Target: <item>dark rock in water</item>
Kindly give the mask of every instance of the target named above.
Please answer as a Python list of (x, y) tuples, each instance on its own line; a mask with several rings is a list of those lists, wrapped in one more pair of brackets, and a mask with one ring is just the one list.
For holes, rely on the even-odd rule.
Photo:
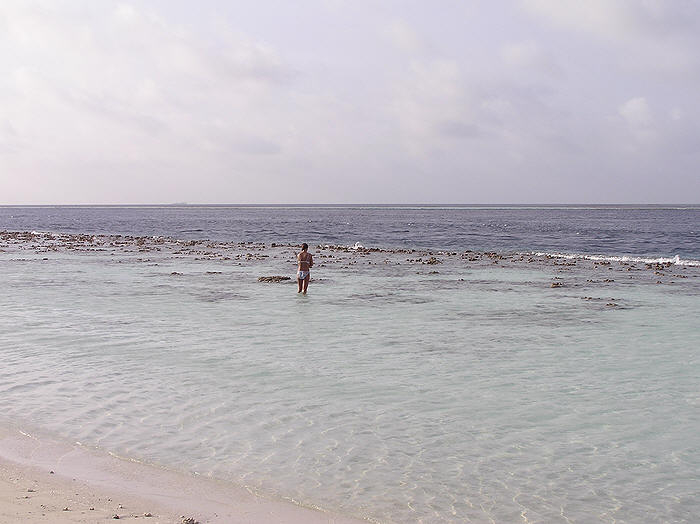
[(291, 280), (291, 277), (285, 276), (260, 276), (262, 277), (258, 277), (258, 282), (271, 282), (275, 283), (283, 281)]

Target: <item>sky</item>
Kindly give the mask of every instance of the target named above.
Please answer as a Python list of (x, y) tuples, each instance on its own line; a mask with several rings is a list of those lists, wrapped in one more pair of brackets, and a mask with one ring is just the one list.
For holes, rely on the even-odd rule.
[(677, 0), (483, 0), (281, 0), (231, 1), (141, 0), (130, 3), (101, 0), (1, 0), (0, 5), (0, 204), (297, 203), (435, 204), (540, 203), (699, 204), (700, 195), (700, 2)]

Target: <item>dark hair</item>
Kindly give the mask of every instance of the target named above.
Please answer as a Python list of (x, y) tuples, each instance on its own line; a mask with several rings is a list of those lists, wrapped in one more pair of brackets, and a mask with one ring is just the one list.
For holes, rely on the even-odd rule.
[(302, 250), (304, 251), (308, 250), (308, 245), (307, 243), (303, 243), (302, 246)]

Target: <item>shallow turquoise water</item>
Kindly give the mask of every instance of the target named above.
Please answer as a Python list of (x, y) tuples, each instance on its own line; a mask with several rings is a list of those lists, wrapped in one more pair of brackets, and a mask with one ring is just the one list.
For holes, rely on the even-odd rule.
[(642, 263), (601, 265), (586, 260), (569, 266), (543, 257), (496, 257), (434, 253), (440, 263), (426, 266), (427, 253), (350, 252), (318, 248), (309, 297), (298, 296), (292, 283), (257, 283), (257, 275), (293, 274), (293, 249), (221, 244), (213, 247), (130, 242), (116, 246), (97, 243), (100, 251), (80, 251), (92, 243), (38, 242), (6, 243), (0, 256), (5, 282), (0, 299), (0, 412), (7, 420), (20, 421), (106, 451), (216, 477), (305, 503), (384, 522), (691, 522), (700, 512), (697, 473), (700, 469), (700, 333), (697, 320), (700, 292), (700, 268), (669, 266), (655, 273)]

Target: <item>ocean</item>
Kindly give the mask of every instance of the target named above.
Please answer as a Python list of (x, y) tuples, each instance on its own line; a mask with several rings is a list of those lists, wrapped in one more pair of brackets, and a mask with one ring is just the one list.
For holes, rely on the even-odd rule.
[(174, 206), (69, 206), (0, 207), (0, 229), (15, 231), (36, 230), (75, 233), (95, 233), (146, 236), (158, 235), (182, 239), (207, 239), (227, 241), (279, 242), (354, 245), (357, 241), (368, 246), (497, 251), (541, 251), (614, 255), (677, 256), (700, 260), (700, 207), (696, 206), (588, 206), (470, 206), (363, 206)]
[[(0, 310), (0, 421), (29, 430), (43, 431), (94, 450), (241, 485), (264, 495), (382, 523), (423, 522), (694, 522), (700, 514), (700, 359), (700, 207), (696, 206), (443, 206), (172, 206), (0, 207), (0, 260), (3, 276)], [(294, 255), (300, 242), (308, 242), (315, 259), (308, 296), (296, 294)], [(265, 276), (293, 277), (279, 282), (259, 282)]]

